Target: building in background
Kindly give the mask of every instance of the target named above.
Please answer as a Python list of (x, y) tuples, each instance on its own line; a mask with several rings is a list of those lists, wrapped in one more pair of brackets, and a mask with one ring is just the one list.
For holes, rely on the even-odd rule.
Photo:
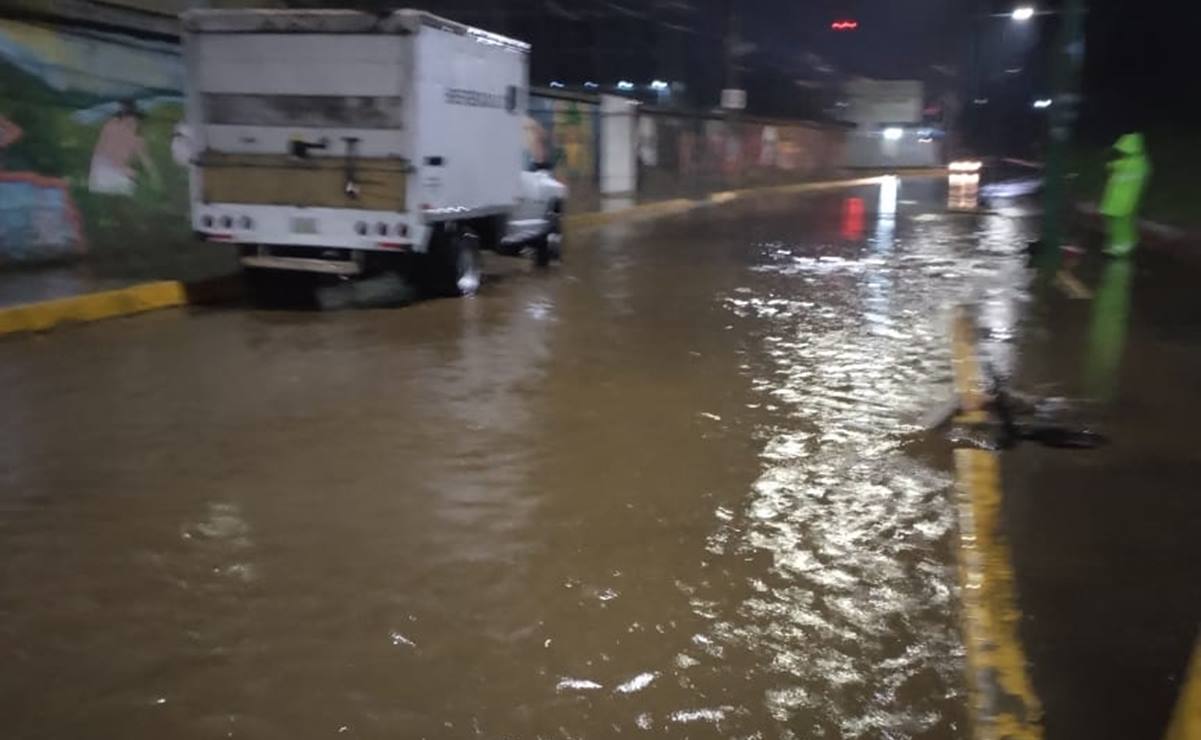
[(845, 162), (847, 166), (861, 168), (909, 168), (937, 166), (943, 162), (942, 145), (944, 131), (935, 121), (927, 121), (923, 82), (916, 80), (885, 80), (858, 78), (845, 83), (839, 112), (841, 120), (856, 126), (847, 139)]

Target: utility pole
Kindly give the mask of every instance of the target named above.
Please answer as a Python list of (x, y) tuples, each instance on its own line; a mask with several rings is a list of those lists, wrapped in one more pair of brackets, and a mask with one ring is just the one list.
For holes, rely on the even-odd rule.
[(1084, 23), (1085, 11), (1084, 0), (1065, 0), (1062, 21), (1053, 51), (1053, 95), (1049, 118), (1049, 144), (1045, 174), (1044, 212), (1042, 230), (1042, 244), (1047, 259), (1053, 265), (1057, 264), (1064, 231), (1067, 188), (1066, 183), (1067, 156), (1078, 114), (1080, 99), (1080, 81), (1085, 51)]
[(725, 64), (724, 85), (723, 89), (739, 89), (739, 78), (737, 66), (737, 49), (739, 41), (738, 21), (736, 7), (736, 0), (726, 0), (726, 31), (724, 40)]
[(739, 72), (739, 58), (741, 54), (741, 47), (738, 17), (736, 7), (736, 0), (726, 0), (726, 30), (724, 39), (725, 67), (724, 84), (720, 105), (730, 116), (746, 107), (746, 94), (741, 88), (741, 76)]

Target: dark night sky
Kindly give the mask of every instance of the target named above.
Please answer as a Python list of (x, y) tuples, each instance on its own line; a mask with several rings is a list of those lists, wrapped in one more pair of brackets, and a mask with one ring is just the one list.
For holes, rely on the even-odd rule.
[[(1020, 0), (732, 0), (748, 53), (742, 63), (745, 86), (760, 92), (751, 99), (781, 107), (801, 96), (793, 81), (822, 79), (827, 83), (852, 75), (920, 79), (969, 92), (974, 74), (971, 53), (976, 16), (1011, 10)], [(415, 0), (401, 3), (372, 0), (294, 0), (293, 4), (314, 6), (349, 5), (373, 9), (412, 4), (465, 22), (528, 40), (534, 45), (533, 78), (543, 84), (554, 78), (577, 84), (589, 79), (611, 83), (623, 78), (643, 83), (655, 78), (687, 81), (695, 105), (711, 105), (726, 76), (723, 43), (730, 0)], [(1133, 0), (1088, 0), (1088, 53), (1085, 72), (1086, 113), (1098, 119), (1184, 118), (1194, 86), (1196, 24), (1174, 5)], [(1030, 74), (1010, 83), (1015, 97), (1035, 94), (1048, 87), (1049, 48), (1058, 20), (1052, 16), (1038, 19), (1022, 31), (1005, 18), (991, 19), (979, 26), (984, 34), (986, 77), (1013, 66), (1025, 66)], [(839, 16), (859, 19), (860, 29), (854, 33), (833, 33), (828, 24)], [(1056, 10), (1066, 0), (1035, 0), (1040, 9)], [(933, 64), (958, 75), (954, 78), (932, 69)]]

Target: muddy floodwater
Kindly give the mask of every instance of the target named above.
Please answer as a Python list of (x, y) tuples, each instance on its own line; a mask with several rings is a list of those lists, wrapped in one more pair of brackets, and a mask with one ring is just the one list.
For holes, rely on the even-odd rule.
[(753, 200), (572, 235), (565, 264), (542, 274), (520, 261), (492, 259), (484, 292), (474, 299), (426, 302), (398, 310), (268, 311), (241, 306), (166, 312), (0, 341), (0, 731), (5, 738), (615, 738), (966, 738), (967, 732), (948, 442), (922, 431), (923, 419), (950, 396), (949, 315), (960, 300), (977, 303), (1000, 370), (1018, 317), (1025, 222), (1002, 215), (947, 214), (945, 183), (907, 180), (821, 194)]

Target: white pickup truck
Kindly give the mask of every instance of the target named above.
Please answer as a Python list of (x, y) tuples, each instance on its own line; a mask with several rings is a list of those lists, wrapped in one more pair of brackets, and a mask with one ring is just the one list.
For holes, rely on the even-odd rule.
[(315, 272), (350, 277), (410, 267), (436, 293), (474, 293), (480, 282), (479, 248), (513, 254), (530, 245), (540, 266), (560, 255), (566, 187), (550, 175), (551, 162), (528, 162), (525, 127), (528, 104), (528, 44), (410, 9), (381, 15), (339, 10), (196, 10), (183, 14), (187, 122), (192, 135), (191, 216), (194, 231), (203, 239), (239, 245), (243, 265), (256, 279), (280, 270)]

